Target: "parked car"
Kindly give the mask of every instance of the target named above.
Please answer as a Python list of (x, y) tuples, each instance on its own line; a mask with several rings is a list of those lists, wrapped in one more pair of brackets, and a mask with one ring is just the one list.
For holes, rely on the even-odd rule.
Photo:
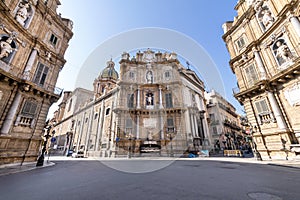
[(72, 153), (72, 157), (75, 158), (84, 158), (84, 152), (82, 151), (78, 151), (77, 153), (75, 152)]

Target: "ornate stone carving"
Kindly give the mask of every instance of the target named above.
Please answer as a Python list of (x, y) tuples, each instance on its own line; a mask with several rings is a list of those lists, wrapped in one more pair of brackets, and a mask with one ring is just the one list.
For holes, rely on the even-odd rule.
[(273, 51), (276, 58), (279, 64), (280, 65), (281, 65), (287, 62), (292, 60), (292, 54), (290, 48), (289, 48), (284, 40), (285, 39), (278, 39), (273, 46)]
[(146, 63), (151, 62), (155, 62), (155, 58), (156, 60), (154, 52), (149, 49), (148, 48), (146, 52), (145, 50), (143, 56), (142, 61), (144, 62), (148, 62)]
[(25, 25), (25, 21), (28, 19), (29, 15), (29, 11), (30, 5), (28, 1), (24, 0), (20, 2), (18, 6), (15, 18), (17, 22), (21, 24), (23, 26)]
[(252, 5), (255, 11), (257, 11), (257, 12), (261, 10), (263, 5), (263, 0), (252, 0)]
[(11, 36), (6, 39), (7, 40), (1, 39), (0, 42), (0, 59), (8, 57), (13, 51), (15, 48), (13, 46), (13, 40), (14, 38), (11, 34)]
[(146, 77), (147, 83), (153, 83), (153, 75), (152, 71), (148, 71), (146, 74)]
[(284, 95), (287, 100), (291, 106), (300, 106), (300, 82), (297, 83), (292, 86), (288, 88), (284, 91)]
[(273, 24), (274, 20), (274, 18), (272, 16), (270, 11), (266, 9), (267, 10), (263, 10), (262, 12), (262, 16), (263, 14), (261, 21), (262, 19), (262, 22), (266, 29), (267, 29)]

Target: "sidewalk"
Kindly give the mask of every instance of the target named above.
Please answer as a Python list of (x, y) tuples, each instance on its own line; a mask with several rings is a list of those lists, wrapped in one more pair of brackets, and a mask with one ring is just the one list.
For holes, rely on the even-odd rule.
[(55, 163), (54, 162), (44, 161), (44, 165), (40, 167), (36, 167), (36, 162), (24, 163), (21, 167), (19, 163), (18, 164), (14, 164), (8, 165), (0, 166), (0, 177), (2, 176), (16, 173), (21, 172), (32, 170), (40, 168), (47, 167), (55, 165)]
[(197, 158), (199, 159), (216, 161), (229, 162), (249, 163), (256, 164), (261, 164), (277, 166), (285, 167), (296, 168), (300, 169), (300, 159), (288, 160), (268, 160), (260, 161), (255, 159), (257, 158), (249, 158), (231, 157), (208, 157), (204, 158)]

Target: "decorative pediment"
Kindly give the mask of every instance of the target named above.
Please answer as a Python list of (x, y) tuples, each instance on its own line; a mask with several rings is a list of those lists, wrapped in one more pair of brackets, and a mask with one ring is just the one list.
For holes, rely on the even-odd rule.
[(142, 59), (142, 61), (147, 63), (151, 62), (155, 62), (156, 61), (155, 52), (154, 53), (151, 49), (147, 49), (147, 51), (144, 51)]

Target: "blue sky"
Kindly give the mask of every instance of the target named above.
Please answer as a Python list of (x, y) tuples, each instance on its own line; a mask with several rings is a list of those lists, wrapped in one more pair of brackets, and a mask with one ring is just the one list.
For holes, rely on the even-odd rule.
[[(234, 7), (238, 0), (159, 0), (128, 0), (124, 1), (120, 0), (87, 0), (83, 1), (65, 0), (61, 0), (61, 4), (58, 9), (64, 18), (70, 18), (74, 23), (73, 31), (74, 35), (69, 44), (69, 47), (65, 55), (67, 62), (60, 74), (58, 81), (57, 86), (69, 90), (73, 90), (75, 86), (75, 80), (81, 68), (88, 57), (97, 47), (114, 36), (130, 30), (148, 27), (155, 27), (173, 30), (181, 33), (191, 38), (204, 48), (215, 64), (222, 77), (226, 94), (225, 96), (237, 109), (241, 114), (241, 108), (232, 95), (232, 88), (236, 87), (236, 79), (229, 66), (229, 55), (222, 39), (223, 32), (222, 25), (225, 21), (231, 21), (236, 14)], [(101, 62), (92, 67), (99, 68), (99, 73), (106, 64)], [(117, 55), (110, 55), (117, 58), (122, 52)]]

